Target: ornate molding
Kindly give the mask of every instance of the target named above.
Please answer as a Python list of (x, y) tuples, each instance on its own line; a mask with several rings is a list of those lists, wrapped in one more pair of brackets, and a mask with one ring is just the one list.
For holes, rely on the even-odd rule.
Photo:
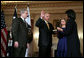
[[(20, 13), (19, 14), (20, 10), (20, 9), (25, 8), (27, 8), (28, 3), (29, 3), (30, 11), (30, 13), (34, 14), (39, 13), (40, 13), (41, 10), (44, 10), (50, 13), (54, 13), (52, 14), (57, 13), (64, 13), (65, 10), (69, 9), (73, 9), (78, 13), (84, 12), (83, 11), (83, 2), (81, 1), (29, 1), (31, 2), (27, 1), (23, 1), (25, 2), (17, 1), (19, 2), (15, 1), (17, 2), (7, 2), (5, 5), (1, 5), (1, 9), (3, 9), (6, 15), (7, 14), (11, 14), (9, 15), (13, 14), (15, 6), (17, 5), (17, 9), (19, 11), (17, 11), (19, 15)], [(3, 3), (3, 1), (0, 2)], [(5, 3), (5, 2), (4, 1), (4, 3)], [(66, 2), (67, 2), (67, 3), (66, 4)]]

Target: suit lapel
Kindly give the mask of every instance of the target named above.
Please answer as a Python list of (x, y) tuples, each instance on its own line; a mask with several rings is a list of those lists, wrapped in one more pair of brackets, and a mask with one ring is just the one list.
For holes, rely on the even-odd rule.
[[(45, 21), (43, 20), (45, 27), (47, 31), (49, 30), (47, 25)], [(49, 25), (49, 27), (50, 27), (50, 26)]]
[(19, 20), (21, 24), (24, 24), (22, 25), (26, 26), (25, 22), (20, 18)]
[(24, 23), (22, 19), (23, 18), (19, 18), (19, 21), (23, 23)]

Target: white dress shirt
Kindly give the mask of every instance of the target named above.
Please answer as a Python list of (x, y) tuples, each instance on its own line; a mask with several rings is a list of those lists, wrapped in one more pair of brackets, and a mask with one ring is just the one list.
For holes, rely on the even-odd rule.
[(21, 19), (24, 21), (25, 20), (21, 15)]

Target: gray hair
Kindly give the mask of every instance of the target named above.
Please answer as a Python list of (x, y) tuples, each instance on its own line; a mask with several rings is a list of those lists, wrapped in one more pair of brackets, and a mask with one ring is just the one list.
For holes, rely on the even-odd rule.
[(20, 15), (21, 14), (23, 13), (28, 10), (26, 9), (21, 9)]

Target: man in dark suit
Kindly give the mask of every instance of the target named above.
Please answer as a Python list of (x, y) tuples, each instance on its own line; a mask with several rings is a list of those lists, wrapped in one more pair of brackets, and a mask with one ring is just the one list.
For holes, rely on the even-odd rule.
[(53, 29), (54, 29), (51, 23), (48, 22), (49, 18), (50, 18), (50, 14), (48, 13), (43, 12), (45, 11), (41, 11), (41, 17), (37, 20), (36, 25), (39, 29), (39, 45), (38, 43), (39, 47), (39, 57), (50, 57), (51, 55), (51, 51), (52, 41), (52, 37)]
[(27, 18), (28, 14), (27, 10), (26, 9), (22, 9), (21, 12), (21, 17), (19, 18), (14, 19), (12, 25), (12, 32), (14, 44), (14, 56), (17, 57), (24, 57), (25, 56), (26, 48), (28, 48), (29, 47), (30, 39), (28, 35), (28, 33), (29, 29), (28, 31), (29, 26), (26, 22), (25, 19)]

